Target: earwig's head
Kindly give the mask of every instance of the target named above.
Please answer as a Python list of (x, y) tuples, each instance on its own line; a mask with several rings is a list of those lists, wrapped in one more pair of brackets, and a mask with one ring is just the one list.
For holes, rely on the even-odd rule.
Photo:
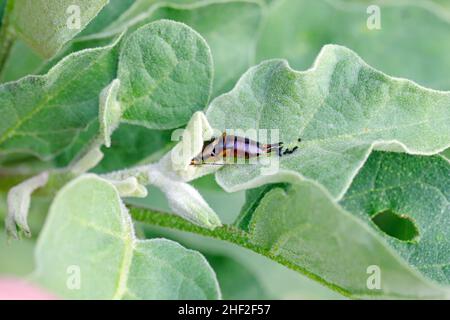
[(196, 156), (198, 157), (193, 157), (195, 158), (191, 159), (190, 165), (199, 165), (203, 164), (203, 161), (201, 156)]
[(210, 156), (209, 157), (202, 155), (198, 155), (200, 156), (195, 157), (191, 160), (190, 165), (198, 166), (201, 165), (222, 165), (218, 163), (221, 159), (222, 158)]
[(209, 140), (205, 141), (204, 142), (204, 146), (203, 144), (202, 152), (192, 159), (191, 160), (190, 164), (193, 165), (203, 165), (209, 162), (214, 162), (215, 154), (215, 146), (221, 142), (223, 138), (214, 137)]

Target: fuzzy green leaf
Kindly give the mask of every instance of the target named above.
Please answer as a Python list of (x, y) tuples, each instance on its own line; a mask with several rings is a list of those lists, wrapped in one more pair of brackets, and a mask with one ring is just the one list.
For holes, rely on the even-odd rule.
[(139, 29), (128, 38), (124, 45), (126, 49), (122, 51), (119, 64), (118, 77), (121, 82), (119, 96), (124, 112), (122, 120), (155, 129), (166, 129), (175, 128), (186, 123), (195, 111), (203, 109), (208, 102), (211, 91), (213, 70), (211, 52), (205, 40), (192, 29), (183, 24), (166, 20), (162, 20), (155, 23), (151, 23)]
[(15, 1), (13, 9), (11, 13), (10, 22), (11, 26), (20, 37), (44, 57), (51, 57), (68, 41), (81, 31), (99, 12), (108, 2), (108, 0), (54, 0), (50, 1), (46, 0), (23, 0), (21, 1)]
[(354, 177), (373, 149), (401, 151), (414, 154), (436, 154), (450, 145), (450, 93), (429, 90), (407, 80), (390, 77), (370, 67), (353, 52), (345, 47), (329, 45), (323, 48), (312, 69), (302, 72), (292, 70), (285, 61), (272, 60), (250, 69), (241, 79), (232, 91), (215, 99), (206, 113), (212, 127), (224, 131), (228, 129), (279, 129), (280, 140), (286, 143), (295, 142), (299, 137), (303, 139), (299, 149), (294, 153), (280, 158), (279, 169), (275, 174), (265, 175), (261, 172), (262, 165), (242, 165), (225, 167), (216, 173), (219, 184), (228, 191), (234, 191), (254, 187), (271, 182), (293, 182), (305, 177), (319, 182), (327, 188), (336, 199), (342, 197)]
[(98, 102), (100, 93), (115, 77), (117, 67), (118, 51), (117, 46), (114, 44), (107, 47), (86, 50), (69, 56), (43, 76), (29, 76), (15, 82), (7, 83), (0, 87), (0, 112), (2, 116), (0, 120), (0, 155), (15, 153), (22, 153), (31, 154), (43, 159), (49, 159), (71, 145), (84, 130), (98, 118)]
[[(267, 192), (254, 211), (247, 212), (249, 242), (254, 246), (265, 250), (271, 258), (286, 264), (347, 295), (357, 298), (381, 297), (386, 298), (447, 298), (450, 292), (448, 288), (441, 287), (429, 281), (413, 269), (390, 248), (381, 236), (364, 222), (338, 206), (321, 187), (310, 182), (303, 181), (298, 184), (285, 187), (276, 187)], [(373, 265), (380, 269), (380, 288), (368, 286), (373, 271)]]
[[(438, 156), (430, 157), (422, 157), (391, 153), (375, 153), (370, 157), (341, 202), (342, 206), (357, 216), (374, 229), (411, 265), (433, 280), (445, 284), (450, 284), (450, 233), (449, 229), (450, 221), (450, 163)], [(403, 241), (380, 230), (371, 220), (375, 215), (388, 210), (412, 221), (417, 229), (419, 235), (410, 241)], [(398, 230), (399, 234), (404, 230)]]
[(135, 237), (131, 220), (115, 188), (108, 182), (93, 175), (85, 175), (66, 185), (57, 195), (52, 205), (44, 228), (40, 236), (36, 251), (36, 260), (37, 268), (33, 278), (58, 295), (65, 298), (91, 299), (218, 299), (220, 295), (215, 274), (203, 256), (197, 252), (185, 249), (175, 242), (163, 239), (139, 240)]

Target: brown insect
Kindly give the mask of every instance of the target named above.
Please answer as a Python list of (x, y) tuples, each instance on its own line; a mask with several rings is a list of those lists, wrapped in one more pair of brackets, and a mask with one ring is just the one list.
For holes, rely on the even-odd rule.
[[(283, 148), (283, 142), (272, 144), (262, 144), (257, 141), (252, 140), (248, 138), (234, 135), (228, 135), (224, 133), (219, 137), (204, 142), (202, 152), (191, 160), (191, 165), (220, 165), (224, 164), (224, 160), (230, 159), (236, 162), (237, 159), (245, 159), (256, 158), (262, 155), (267, 155), (276, 152), (280, 157), (284, 155), (293, 153), (298, 149), (298, 145), (290, 149)], [(300, 138), (297, 142), (301, 142)]]

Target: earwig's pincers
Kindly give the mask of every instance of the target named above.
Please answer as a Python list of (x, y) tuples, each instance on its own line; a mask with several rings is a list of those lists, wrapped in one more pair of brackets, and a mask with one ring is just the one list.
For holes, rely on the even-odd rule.
[(279, 148), (278, 151), (278, 156), (281, 157), (283, 155), (282, 150), (283, 152), (283, 148)]
[[(300, 147), (297, 145), (295, 146), (291, 149), (286, 149), (281, 153), (283, 154), (279, 153), (280, 157), (282, 155), (288, 155), (293, 153)], [(301, 142), (303, 140), (300, 138), (298, 138), (297, 142)]]

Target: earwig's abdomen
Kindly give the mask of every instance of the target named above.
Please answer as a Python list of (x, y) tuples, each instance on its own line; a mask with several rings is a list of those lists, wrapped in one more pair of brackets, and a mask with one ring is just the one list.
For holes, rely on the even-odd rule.
[(261, 145), (257, 142), (244, 137), (229, 135), (231, 136), (226, 136), (222, 137), (223, 141), (223, 150), (226, 150), (226, 154), (230, 157), (239, 158), (247, 158), (245, 159), (257, 157), (265, 152)]

